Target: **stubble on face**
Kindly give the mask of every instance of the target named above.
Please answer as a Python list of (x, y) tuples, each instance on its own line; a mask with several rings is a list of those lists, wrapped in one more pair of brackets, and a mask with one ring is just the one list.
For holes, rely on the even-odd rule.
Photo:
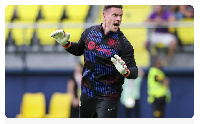
[(111, 8), (104, 13), (105, 14), (104, 17), (104, 22), (106, 26), (107, 30), (115, 32), (117, 31), (121, 23), (122, 19), (123, 12), (122, 9), (118, 8)]

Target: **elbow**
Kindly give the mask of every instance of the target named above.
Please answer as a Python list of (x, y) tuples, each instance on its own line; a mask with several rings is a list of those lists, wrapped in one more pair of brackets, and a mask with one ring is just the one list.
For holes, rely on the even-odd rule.
[(80, 56), (84, 53), (78, 52), (74, 55), (76, 56)]
[(138, 71), (133, 75), (133, 79), (136, 79), (138, 76)]
[(138, 73), (134, 75), (133, 79), (136, 79), (138, 77)]
[(136, 79), (138, 76), (138, 69), (139, 68), (135, 67), (131, 69), (130, 70), (130, 75), (127, 77), (125, 78), (130, 79)]

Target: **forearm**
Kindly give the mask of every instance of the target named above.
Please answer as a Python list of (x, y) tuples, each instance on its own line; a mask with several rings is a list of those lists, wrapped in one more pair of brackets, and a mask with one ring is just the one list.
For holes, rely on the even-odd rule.
[(76, 56), (81, 56), (82, 55), (84, 51), (84, 47), (82, 45), (82, 47), (78, 44), (80, 43), (75, 43), (71, 42), (71, 46), (70, 44), (69, 48), (65, 48), (65, 50), (72, 54)]
[(138, 76), (138, 68), (136, 67), (131, 67), (128, 69), (130, 74), (128, 74), (130, 75), (125, 78), (129, 79), (136, 79)]

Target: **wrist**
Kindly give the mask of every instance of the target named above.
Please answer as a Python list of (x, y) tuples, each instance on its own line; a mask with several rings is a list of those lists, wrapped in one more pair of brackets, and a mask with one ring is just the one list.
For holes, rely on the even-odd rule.
[(64, 45), (63, 46), (64, 49), (68, 49), (71, 45), (71, 42), (69, 41)]
[(128, 77), (130, 74), (130, 70), (128, 69), (126, 69), (126, 74), (123, 74), (124, 77)]

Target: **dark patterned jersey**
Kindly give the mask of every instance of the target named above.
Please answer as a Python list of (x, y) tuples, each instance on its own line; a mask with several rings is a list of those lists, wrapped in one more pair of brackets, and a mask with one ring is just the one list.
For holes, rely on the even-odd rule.
[(81, 87), (82, 93), (83, 93), (91, 97), (93, 97), (105, 99), (116, 99), (120, 97), (122, 90), (122, 86), (124, 82), (124, 76), (119, 73), (111, 61), (111, 57), (112, 57), (116, 54), (121, 57), (122, 60), (124, 60), (127, 66), (130, 71), (130, 75), (126, 78), (136, 79), (138, 75), (138, 71), (134, 57), (134, 50), (132, 46), (121, 31), (120, 30), (119, 28), (117, 32), (109, 32), (105, 35), (103, 30), (102, 25), (100, 25), (93, 26), (85, 30), (82, 34), (80, 39), (78, 43), (76, 43), (72, 42), (70, 47), (66, 50), (72, 54), (78, 56), (84, 54), (84, 66), (82, 76), (82, 82)]

